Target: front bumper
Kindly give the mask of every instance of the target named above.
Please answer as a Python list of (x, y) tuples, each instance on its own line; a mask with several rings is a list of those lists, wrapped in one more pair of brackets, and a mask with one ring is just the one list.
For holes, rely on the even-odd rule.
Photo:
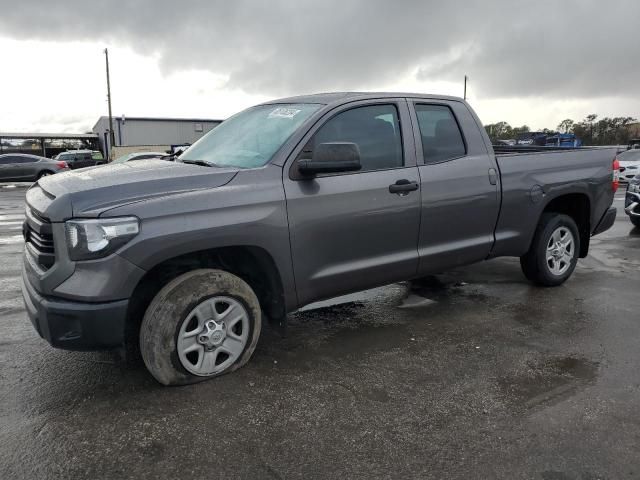
[(23, 266), (22, 277), (22, 290), (25, 306), (29, 317), (34, 327), (41, 337), (48, 341), (53, 347), (71, 350), (95, 350), (113, 348), (123, 345), (127, 310), (129, 301), (125, 300), (103, 303), (96, 303), (74, 302), (52, 297), (45, 297), (39, 294), (30, 283), (25, 270)]
[(640, 218), (640, 193), (633, 193), (627, 191), (625, 198), (625, 213), (631, 217)]

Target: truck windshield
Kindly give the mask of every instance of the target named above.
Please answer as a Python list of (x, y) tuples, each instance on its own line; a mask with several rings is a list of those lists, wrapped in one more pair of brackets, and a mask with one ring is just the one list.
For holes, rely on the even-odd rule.
[(274, 104), (252, 107), (237, 114), (222, 123), (187, 149), (180, 157), (180, 162), (185, 160), (189, 163), (197, 161), (221, 167), (254, 168), (263, 166), (270, 161), (273, 156), (282, 145), (307, 118), (321, 106), (317, 104)]

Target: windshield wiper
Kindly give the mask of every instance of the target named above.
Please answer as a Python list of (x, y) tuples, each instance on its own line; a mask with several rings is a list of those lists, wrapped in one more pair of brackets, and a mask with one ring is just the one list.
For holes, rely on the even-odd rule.
[(178, 162), (180, 162), (188, 164), (192, 164), (211, 167), (220, 168), (224, 169), (227, 168), (241, 168), (230, 165), (220, 164), (215, 163), (211, 161), (195, 159), (188, 159), (182, 160), (178, 159)]
[(179, 162), (187, 164), (191, 164), (210, 167), (218, 167), (216, 164), (202, 160), (194, 160), (187, 159), (183, 160), (179, 160)]

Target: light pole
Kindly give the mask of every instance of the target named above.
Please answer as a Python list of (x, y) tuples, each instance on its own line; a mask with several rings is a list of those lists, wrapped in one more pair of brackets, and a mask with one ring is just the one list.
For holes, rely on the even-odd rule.
[(109, 65), (108, 49), (106, 47), (104, 50), (106, 66), (107, 93), (108, 108), (109, 124), (109, 159), (112, 159), (112, 149), (115, 143), (115, 136), (113, 126), (113, 122), (111, 100), (110, 84)]
[(468, 78), (466, 74), (464, 77), (464, 94), (463, 98), (466, 102), (467, 96), (467, 84)]

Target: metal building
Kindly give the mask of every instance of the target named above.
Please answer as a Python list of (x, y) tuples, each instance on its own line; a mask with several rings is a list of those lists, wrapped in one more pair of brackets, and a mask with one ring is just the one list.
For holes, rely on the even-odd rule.
[[(191, 144), (221, 123), (223, 120), (200, 119), (133, 117), (113, 117), (115, 140), (115, 147), (131, 147), (131, 150), (138, 150), (143, 147), (148, 147), (153, 150), (166, 150), (175, 145)], [(107, 116), (101, 116), (91, 131), (99, 136), (101, 149), (107, 157), (109, 148), (108, 141), (109, 120)], [(120, 153), (125, 149), (119, 148)]]

